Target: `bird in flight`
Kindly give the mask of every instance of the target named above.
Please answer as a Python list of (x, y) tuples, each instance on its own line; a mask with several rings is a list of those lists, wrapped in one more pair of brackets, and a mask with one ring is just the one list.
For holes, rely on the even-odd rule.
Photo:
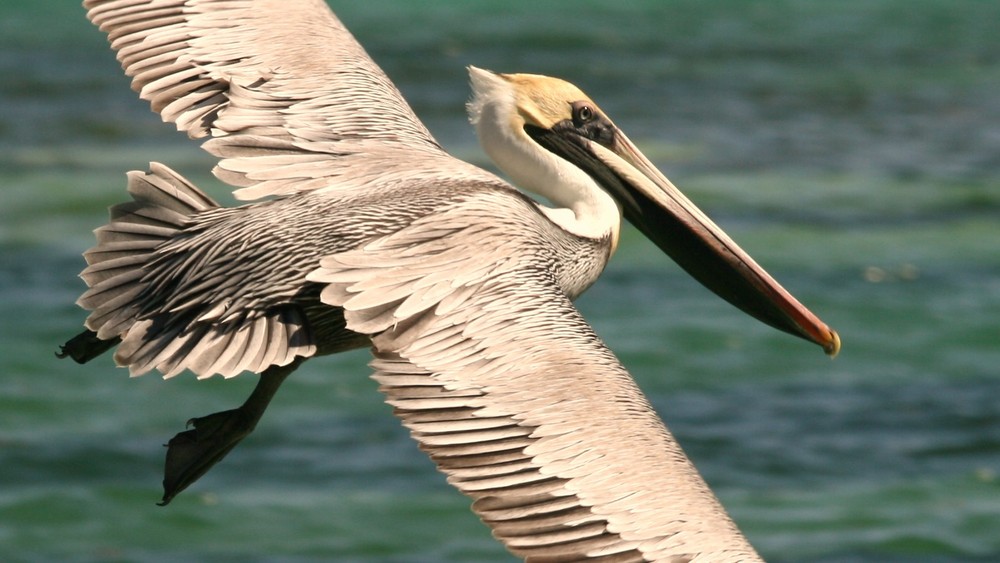
[(225, 208), (163, 163), (127, 173), (130, 201), (112, 207), (110, 222), (98, 230), (82, 276), (89, 288), (77, 302), (89, 312), (84, 332), (64, 344), (61, 354), (84, 363), (115, 347), (114, 361), (136, 375), (156, 371), (169, 378), (187, 370), (200, 377), (260, 373), (258, 385), (243, 406), (196, 419), (168, 444), (163, 504), (199, 478), (251, 432), (284, 380), (308, 358), (369, 346), (374, 380), (414, 438), (510, 552), (531, 561), (753, 561), (759, 559), (626, 371), (571, 303), (596, 280), (616, 249), (623, 216), (704, 286), (752, 316), (837, 354), (840, 337), (786, 291), (668, 180), (585, 93), (565, 80), (469, 68), (473, 95), (467, 109), (483, 148), (512, 183), (446, 153), (411, 110), (399, 92), (322, 0), (86, 0), (87, 17), (105, 32), (134, 88), (157, 112), (219, 159), (213, 172), (249, 204)]

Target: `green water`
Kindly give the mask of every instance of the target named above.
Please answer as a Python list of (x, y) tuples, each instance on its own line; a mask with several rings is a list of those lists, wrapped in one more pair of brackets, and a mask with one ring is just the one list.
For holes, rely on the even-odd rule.
[[(550, 2), (334, 2), (334, 8), (399, 86), (442, 143), (461, 157), (485, 164), (463, 115), (467, 65), (565, 76), (585, 89), (667, 174), (796, 295), (843, 335), (844, 351), (831, 362), (817, 349), (761, 326), (697, 286), (632, 230), (603, 278), (578, 304), (585, 315), (623, 360), (753, 543), (770, 561), (1000, 561), (1000, 87), (1000, 2), (942, 0)], [(157, 508), (164, 442), (189, 418), (232, 407), (244, 399), (254, 380), (130, 379), (106, 357), (81, 367), (53, 358), (56, 346), (78, 330), (85, 314), (72, 304), (84, 285), (75, 277), (107, 206), (124, 199), (124, 171), (162, 160), (222, 198), (227, 190), (208, 175), (212, 160), (135, 100), (103, 39), (72, 1), (26, 0), (0, 3), (0, 420), (0, 561), (506, 561), (510, 559), (399, 426), (367, 377), (366, 352), (308, 362), (284, 387), (255, 435), (168, 508)]]

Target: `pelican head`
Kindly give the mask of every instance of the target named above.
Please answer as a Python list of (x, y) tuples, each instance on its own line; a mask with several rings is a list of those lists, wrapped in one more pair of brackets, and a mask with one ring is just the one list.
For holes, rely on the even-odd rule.
[(705, 287), (748, 314), (773, 327), (818, 344), (831, 356), (841, 348), (838, 335), (792, 296), (664, 176), (581, 90), (564, 80), (531, 74), (502, 74), (470, 67), (473, 97), (467, 108), (484, 150), (516, 184), (549, 200), (555, 208), (548, 214), (565, 229), (583, 236), (611, 236), (615, 241), (622, 215)]

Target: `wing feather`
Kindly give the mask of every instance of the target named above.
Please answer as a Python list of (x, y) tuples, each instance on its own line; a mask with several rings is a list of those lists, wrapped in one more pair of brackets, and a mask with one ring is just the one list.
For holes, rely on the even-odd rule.
[(654, 561), (759, 561), (620, 363), (585, 322), (556, 283), (548, 268), (559, 257), (545, 256), (553, 246), (543, 227), (507, 225), (501, 217), (524, 215), (528, 210), (493, 207), (492, 222), (479, 217), (462, 217), (468, 208), (451, 209), (352, 251), (325, 257), (308, 279), (325, 285), (320, 297), (327, 304), (344, 307), (348, 329), (373, 334), (375, 377), (396, 413), (452, 484), (473, 499), (473, 508), (513, 553), (531, 560)]
[(409, 108), (400, 93), (322, 0), (85, 0), (88, 18), (106, 34), (134, 90), (165, 120), (194, 138), (214, 137), (203, 148), (222, 159), (214, 172), (224, 181), (240, 189), (234, 193), (243, 200), (329, 187), (331, 178), (354, 174), (354, 169), (340, 161), (352, 155), (364, 155), (370, 164), (381, 160), (381, 168), (433, 166), (432, 161), (460, 162), (447, 155)]

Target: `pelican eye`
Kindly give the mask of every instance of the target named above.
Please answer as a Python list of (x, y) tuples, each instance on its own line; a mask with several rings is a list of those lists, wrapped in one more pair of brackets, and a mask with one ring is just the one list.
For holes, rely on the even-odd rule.
[(571, 118), (564, 121), (564, 127), (569, 129), (574, 133), (608, 147), (614, 145), (615, 127), (609, 120), (598, 112), (590, 102), (584, 101), (573, 102)]
[(572, 119), (575, 126), (580, 127), (594, 120), (597, 114), (591, 106), (584, 102), (576, 102), (572, 104)]
[[(567, 138), (580, 137), (597, 143), (609, 148), (615, 147), (617, 129), (611, 121), (605, 117), (589, 102), (580, 101), (571, 104), (572, 110), (571, 116), (553, 125), (549, 131), (562, 137)], [(525, 123), (525, 131), (538, 142), (544, 135), (541, 128)]]

